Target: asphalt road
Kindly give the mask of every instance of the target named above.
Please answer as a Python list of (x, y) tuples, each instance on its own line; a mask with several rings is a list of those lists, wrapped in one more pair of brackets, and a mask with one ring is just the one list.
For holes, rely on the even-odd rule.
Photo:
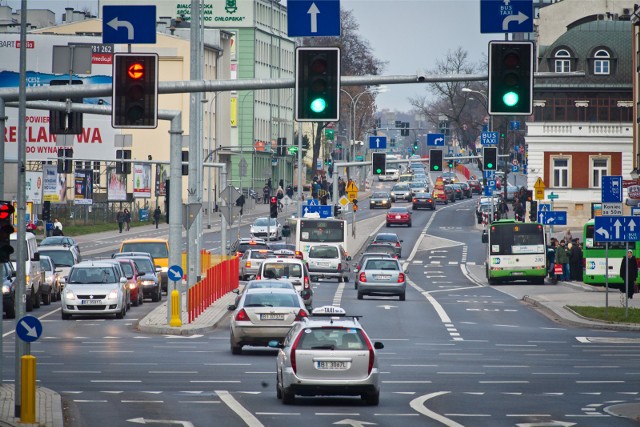
[[(514, 297), (513, 285), (489, 287), (470, 278), (466, 267), (484, 263), (484, 250), (475, 221), (473, 199), (414, 213), (412, 228), (396, 227), (381, 230), (397, 232), (404, 241), (403, 259), (410, 282), (404, 303), (393, 297), (368, 297), (358, 301), (352, 280), (345, 284), (325, 280), (315, 285), (315, 306), (338, 303), (348, 312), (363, 315), (362, 322), (372, 338), (386, 345), (379, 353), (383, 384), (379, 407), (368, 407), (358, 398), (298, 398), (293, 406), (284, 406), (275, 396), (275, 350), (248, 347), (238, 357), (230, 354), (228, 321), (209, 334), (183, 337), (147, 335), (136, 332), (134, 324), (156, 305), (149, 302), (132, 309), (124, 320), (104, 319), (61, 321), (58, 302), (32, 312), (42, 319), (47, 334), (30, 348), (38, 360), (38, 383), (60, 392), (66, 404), (67, 426), (132, 426), (142, 418), (150, 425), (219, 426), (284, 426), (303, 421), (308, 427), (333, 425), (424, 426), (634, 426), (634, 421), (611, 416), (606, 409), (613, 404), (638, 400), (640, 340), (633, 332), (601, 331), (560, 326)], [(14, 347), (13, 320), (3, 320), (5, 360), (11, 360)], [(90, 252), (110, 254), (115, 241), (95, 242)], [(13, 381), (13, 363), (3, 365), (3, 380)], [(358, 215), (378, 215), (365, 208)], [(211, 232), (211, 245), (215, 244), (216, 234)]]

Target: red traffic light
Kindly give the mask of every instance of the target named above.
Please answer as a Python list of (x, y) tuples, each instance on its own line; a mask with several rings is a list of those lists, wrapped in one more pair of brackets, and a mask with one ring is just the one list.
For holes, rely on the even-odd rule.
[(135, 80), (138, 80), (144, 77), (144, 64), (140, 62), (133, 62), (127, 69), (127, 75), (131, 78)]
[(271, 205), (272, 204), (276, 204), (277, 202), (277, 198), (274, 196), (272, 196), (270, 200)]
[(10, 202), (0, 202), (0, 220), (5, 220), (10, 219), (12, 214), (14, 214), (15, 210), (13, 206)]

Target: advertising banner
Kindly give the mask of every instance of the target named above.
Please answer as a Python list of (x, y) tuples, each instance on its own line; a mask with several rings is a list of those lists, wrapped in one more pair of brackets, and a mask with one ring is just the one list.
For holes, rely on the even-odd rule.
[(27, 202), (32, 202), (38, 205), (42, 204), (43, 190), (43, 172), (26, 171), (26, 198)]
[(58, 174), (56, 165), (43, 165), (43, 201), (48, 201), (59, 204), (66, 203), (67, 199), (66, 195), (67, 179), (65, 174)]
[(158, 164), (156, 167), (155, 197), (162, 196), (166, 196), (166, 181), (169, 177), (169, 165)]
[(118, 201), (126, 201), (127, 194), (126, 191), (127, 187), (126, 180), (127, 175), (123, 174), (117, 174), (114, 167), (107, 167), (107, 196), (109, 202)]
[(76, 169), (74, 175), (74, 204), (79, 205), (91, 205), (93, 202), (92, 198), (93, 190), (93, 170), (87, 169)]
[(133, 178), (134, 182), (133, 193), (134, 198), (151, 198), (151, 164), (137, 164), (133, 163)]

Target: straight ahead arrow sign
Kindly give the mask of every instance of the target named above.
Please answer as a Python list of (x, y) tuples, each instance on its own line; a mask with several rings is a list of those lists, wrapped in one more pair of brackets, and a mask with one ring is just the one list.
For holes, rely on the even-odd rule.
[(312, 3), (307, 13), (310, 15), (310, 24), (311, 32), (313, 33), (317, 33), (317, 20), (318, 22), (317, 16), (320, 12), (315, 3)]

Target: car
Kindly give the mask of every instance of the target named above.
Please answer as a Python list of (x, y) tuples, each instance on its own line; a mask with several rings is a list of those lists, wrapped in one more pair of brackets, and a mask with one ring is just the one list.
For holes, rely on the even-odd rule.
[(258, 217), (253, 223), (250, 228), (250, 233), (252, 237), (257, 238), (261, 238), (267, 240), (282, 240), (282, 225), (274, 218), (262, 217)]
[(454, 183), (458, 181), (457, 176), (455, 172), (443, 172), (441, 176), (445, 184), (450, 184)]
[(462, 200), (464, 197), (462, 189), (460, 185), (458, 184), (450, 184), (450, 185), (453, 190), (455, 198), (455, 200)]
[(294, 323), (300, 319), (309, 316), (303, 302), (296, 290), (276, 288), (254, 288), (243, 293), (238, 304), (229, 305), (228, 310), (233, 312), (230, 322), (230, 345), (231, 353), (235, 355), (242, 353), (242, 347), (246, 345), (255, 346), (267, 346), (271, 340), (284, 339)]
[(16, 276), (16, 272), (11, 262), (0, 263), (0, 279), (2, 284), (3, 302), (3, 314), (6, 313), (7, 318), (12, 319), (16, 317), (15, 302), (15, 284), (17, 280)]
[(153, 258), (155, 264), (161, 267), (161, 283), (163, 291), (167, 292), (168, 288), (168, 263), (169, 249), (167, 239), (157, 238), (140, 238), (136, 239), (129, 239), (122, 242), (119, 252), (148, 252)]
[(237, 306), (239, 302), (241, 297), (244, 293), (250, 289), (259, 288), (267, 288), (290, 289), (295, 291), (295, 288), (291, 282), (284, 280), (271, 280), (265, 279), (263, 280), (251, 280), (246, 283), (241, 290), (238, 288), (233, 289), (232, 292), (237, 294), (235, 301), (235, 305)]
[(358, 289), (358, 274), (363, 264), (367, 259), (372, 258), (382, 258), (397, 259), (397, 255), (392, 251), (391, 253), (387, 252), (383, 252), (377, 251), (379, 252), (366, 252), (362, 254), (358, 262), (359, 263), (354, 264), (354, 271), (355, 275), (354, 284), (354, 289)]
[(412, 224), (411, 217), (411, 212), (405, 207), (393, 207), (387, 212), (386, 219), (386, 226), (389, 227), (392, 225), (406, 225), (411, 228)]
[(507, 183), (506, 188), (506, 195), (504, 195), (504, 185), (500, 193), (503, 194), (506, 201), (512, 201), (514, 200), (516, 195), (518, 194), (520, 189), (517, 186)]
[[(26, 258), (24, 266), (25, 267), (26, 285), (25, 295), (26, 297), (26, 311), (29, 312), (35, 308), (39, 308), (41, 303), (41, 293), (42, 285), (45, 279), (39, 260), (40, 255), (38, 249), (36, 237), (33, 233), (26, 232), (25, 236)], [(17, 233), (15, 232), (10, 235), (10, 242), (13, 252), (9, 255), (14, 269), (17, 269), (17, 260), (18, 250)]]
[(391, 198), (392, 202), (401, 201), (399, 200), (410, 201), (411, 199), (411, 189), (409, 186), (408, 181), (404, 183), (399, 183), (394, 185), (390, 193)]
[(378, 177), (379, 182), (380, 181), (398, 181), (399, 177), (400, 177), (400, 173), (398, 169), (393, 169), (387, 168), (384, 174), (380, 174)]
[(41, 255), (40, 258), (40, 264), (45, 276), (45, 279), (42, 285), (41, 296), (43, 304), (48, 305), (53, 301), (57, 301), (60, 299), (61, 291), (61, 283), (60, 274), (63, 269), (58, 268), (49, 256)]
[[(477, 223), (480, 224), (482, 223), (485, 216), (490, 218), (492, 209), (491, 204), (487, 203), (480, 204), (476, 211)], [(496, 205), (493, 209), (494, 215), (494, 220), (499, 219), (500, 215)]]
[(140, 288), (142, 292), (142, 299), (149, 298), (154, 302), (160, 302), (162, 298), (161, 276), (160, 275), (161, 271), (160, 267), (153, 264), (151, 257), (147, 255), (134, 255), (127, 257), (116, 257), (117, 260), (122, 259), (129, 259), (134, 262), (137, 270), (140, 283)]
[(408, 172), (400, 175), (398, 182), (399, 183), (408, 183), (414, 180), (414, 175), (412, 172)]
[(129, 296), (127, 289), (127, 280), (119, 266), (111, 262), (89, 261), (84, 261), (75, 265), (71, 269), (62, 294), (61, 307), (61, 315), (63, 320), (68, 320), (74, 315), (101, 315), (114, 314), (116, 318), (121, 319), (126, 315)]
[(427, 181), (412, 181), (409, 185), (411, 189), (412, 193), (412, 197), (417, 193), (428, 191), (428, 186), (426, 182)]
[(387, 192), (375, 192), (370, 196), (369, 207), (371, 210), (378, 207), (388, 209), (391, 207), (392, 201), (390, 194)]
[(332, 395), (360, 396), (368, 405), (378, 405), (380, 394), (380, 376), (377, 351), (385, 347), (381, 342), (372, 342), (356, 316), (348, 316), (341, 307), (328, 306), (313, 310), (312, 315), (294, 323), (284, 340), (275, 340), (269, 343), (270, 347), (279, 349), (276, 361), (276, 396), (286, 405), (295, 403), (295, 395), (305, 396)]
[(467, 182), (460, 182), (458, 185), (461, 187), (463, 198), (472, 198), (473, 193), (472, 192), (471, 188)]
[(136, 264), (132, 259), (120, 257), (111, 261), (119, 263), (128, 281), (128, 284), (130, 296), (130, 303), (134, 306), (142, 305), (144, 301), (144, 292), (142, 288), (142, 276)]
[(473, 180), (468, 180), (467, 183), (470, 187), (473, 194), (482, 194), (483, 190), (482, 185), (479, 180), (475, 180), (471, 179)]
[(82, 259), (79, 246), (77, 242), (72, 237), (66, 236), (49, 236), (41, 240), (38, 247), (53, 246), (67, 246), (72, 247), (76, 251), (78, 260), (81, 261)]
[(337, 279), (338, 282), (348, 282), (350, 269), (348, 261), (352, 259), (346, 252), (341, 244), (314, 244), (310, 246), (307, 258), (307, 264), (311, 280), (314, 282), (321, 278), (330, 279)]
[(447, 184), (445, 185), (444, 186), (444, 191), (448, 201), (454, 203), (456, 200), (456, 194), (454, 189), (451, 184)]
[(436, 204), (435, 200), (430, 193), (426, 192), (419, 192), (414, 195), (412, 202), (412, 209), (417, 210), (423, 208), (428, 208), (432, 210), (436, 210)]
[(300, 295), (307, 306), (311, 307), (313, 300), (313, 289), (311, 284), (311, 280), (306, 261), (295, 258), (271, 258), (263, 261), (259, 273), (256, 277), (257, 280), (266, 279), (286, 280), (293, 284), (296, 290)]
[(243, 255), (246, 250), (251, 249), (271, 249), (265, 240), (261, 239), (247, 238), (240, 238), (233, 243), (230, 248), (231, 253), (239, 257)]
[(434, 185), (434, 188), (432, 192), (432, 196), (436, 202), (440, 202), (446, 205), (449, 201), (449, 197), (446, 191), (444, 181), (439, 177)]
[[(374, 245), (385, 245), (393, 247), (396, 254), (400, 259), (402, 252), (402, 246), (403, 240), (400, 239), (396, 233), (378, 233), (374, 238), (371, 244)], [(371, 250), (367, 249), (367, 253)]]
[(245, 252), (239, 262), (239, 276), (240, 280), (247, 280), (251, 277), (257, 274), (263, 261), (268, 258), (272, 258), (275, 256), (273, 251), (264, 249), (250, 249)]
[(361, 300), (366, 295), (397, 295), (400, 301), (404, 301), (406, 292), (406, 275), (399, 261), (394, 259), (382, 258), (368, 258), (358, 273), (358, 282), (357, 299)]
[(417, 181), (429, 182), (426, 174), (417, 172), (417, 173), (414, 174), (414, 182)]
[(39, 256), (48, 256), (60, 271), (60, 275), (62, 282), (62, 287), (64, 287), (64, 278), (68, 276), (72, 266), (80, 262), (76, 251), (70, 246), (51, 246), (38, 247)]

